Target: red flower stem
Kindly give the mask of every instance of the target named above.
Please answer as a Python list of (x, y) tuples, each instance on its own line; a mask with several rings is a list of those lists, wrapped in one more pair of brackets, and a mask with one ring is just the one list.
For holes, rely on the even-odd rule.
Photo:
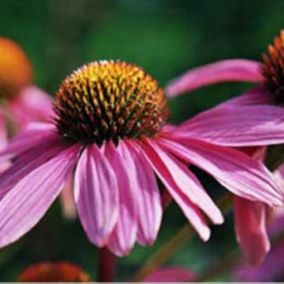
[(99, 282), (113, 282), (115, 274), (115, 264), (116, 266), (115, 259), (115, 255), (110, 252), (107, 248), (102, 248), (100, 249), (99, 250), (99, 261), (98, 278)]

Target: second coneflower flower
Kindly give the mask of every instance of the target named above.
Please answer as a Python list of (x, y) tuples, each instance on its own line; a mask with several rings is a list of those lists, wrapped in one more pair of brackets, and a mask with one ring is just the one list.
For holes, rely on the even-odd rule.
[[(168, 97), (173, 97), (207, 85), (230, 81), (245, 81), (258, 83), (251, 89), (237, 97), (223, 103), (212, 109), (202, 113), (196, 117), (192, 123), (185, 123), (182, 128), (183, 130), (182, 137), (187, 131), (188, 135), (195, 135), (208, 142), (224, 146), (238, 147), (258, 160), (264, 161), (267, 157), (264, 148), (256, 147), (284, 143), (284, 111), (283, 107), (284, 99), (284, 30), (280, 33), (268, 47), (262, 58), (262, 63), (244, 59), (233, 59), (225, 60), (190, 70), (186, 73), (169, 84), (167, 90)], [(266, 230), (266, 208), (264, 204), (251, 202), (240, 198), (235, 198), (235, 225), (238, 240), (249, 262), (253, 264), (259, 264), (270, 249), (270, 245)], [(283, 161), (283, 145), (273, 152), (272, 159), (269, 154), (269, 160)], [(283, 195), (284, 163), (276, 170), (277, 178), (282, 179), (282, 193)], [(212, 125), (205, 124), (206, 119), (211, 119)], [(248, 149), (242, 147), (253, 147)]]
[(236, 195), (252, 200), (260, 201), (270, 205), (282, 205), (283, 199), (270, 172), (261, 164), (241, 152), (209, 143), (195, 136), (181, 139), (176, 136), (177, 128), (168, 124), (169, 109), (163, 91), (154, 79), (140, 68), (134, 65), (118, 61), (101, 61), (86, 65), (74, 72), (63, 81), (55, 97), (54, 108), (56, 115), (53, 123), (34, 124), (15, 139), (1, 155), (1, 159), (16, 158), (14, 164), (0, 178), (0, 247), (5, 246), (15, 241), (27, 232), (40, 220), (59, 194), (63, 185), (69, 177), (73, 175), (74, 198), (81, 223), (90, 241), (100, 247), (106, 246), (115, 254), (120, 256), (128, 254), (136, 241), (142, 245), (151, 245), (155, 240), (160, 227), (162, 215), (161, 196), (157, 181), (160, 180), (203, 240), (208, 240), (210, 232), (204, 212), (215, 225), (223, 222), (222, 214), (205, 191), (199, 181), (187, 166), (193, 164), (207, 172), (223, 185)]

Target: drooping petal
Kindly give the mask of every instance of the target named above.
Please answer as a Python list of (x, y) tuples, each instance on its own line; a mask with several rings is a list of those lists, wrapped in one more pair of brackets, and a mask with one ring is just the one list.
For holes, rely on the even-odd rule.
[(118, 183), (113, 168), (109, 162), (100, 151), (96, 145), (92, 145), (87, 147), (83, 152), (80, 158), (75, 171), (74, 188), (74, 197), (78, 212), (79, 217), (83, 227), (90, 241), (100, 247), (105, 245), (117, 221), (118, 215)]
[(171, 137), (170, 139), (160, 139), (160, 143), (167, 149), (177, 156), (193, 164), (207, 172), (215, 178), (216, 180), (233, 193), (240, 197), (254, 201), (258, 201), (263, 202), (269, 205), (281, 205), (283, 201), (283, 195), (272, 174), (259, 162), (241, 152), (236, 150), (215, 145), (202, 141), (188, 138), (183, 140), (179, 139), (178, 142), (174, 142)]
[(55, 125), (48, 123), (31, 123), (21, 132), (11, 140), (7, 147), (0, 152), (0, 161), (6, 160), (22, 153), (34, 147), (43, 143), (49, 142), (51, 140), (58, 139), (58, 135), (56, 135)]
[(128, 167), (129, 171), (129, 175), (131, 179), (131, 183), (135, 189), (137, 211), (138, 215), (138, 224), (137, 239), (140, 245), (150, 245), (155, 241), (161, 224), (162, 214), (162, 210), (161, 199), (156, 179), (152, 169), (139, 149), (137, 149), (134, 142), (125, 143), (121, 140), (120, 145), (125, 163)]
[(144, 279), (144, 282), (188, 282), (197, 281), (197, 277), (192, 271), (185, 267), (163, 267), (153, 272)]
[(260, 70), (260, 64), (254, 61), (242, 59), (232, 59), (230, 60), (224, 60), (211, 64), (210, 64), (190, 70), (183, 75), (173, 81), (169, 83), (166, 89), (166, 93), (168, 97), (173, 97), (178, 95), (182, 93), (188, 92), (193, 90), (207, 85), (214, 84), (221, 82), (234, 81), (256, 82), (262, 80), (262, 76)]
[[(12, 188), (9, 191), (0, 202), (0, 246), (3, 247), (17, 240), (37, 224), (59, 194), (63, 184), (68, 174), (71, 170), (75, 163), (79, 148), (79, 146), (75, 145), (66, 149), (25, 176)], [(0, 188), (2, 188), (2, 184), (0, 181)]]
[(256, 106), (228, 107), (220, 107), (201, 113), (181, 126), (179, 135), (186, 137), (200, 139), (212, 143), (225, 146), (237, 147), (246, 146), (258, 146), (284, 143), (284, 112), (283, 108), (267, 105), (258, 105)]
[(266, 229), (266, 208), (264, 204), (253, 202), (235, 196), (234, 203), (234, 215), (235, 229), (238, 243), (239, 243), (246, 258), (251, 265), (259, 265), (264, 259), (270, 248), (270, 244)]
[(119, 189), (119, 215), (117, 223), (109, 239), (108, 247), (115, 255), (120, 256), (127, 255), (131, 250), (135, 243), (137, 230), (137, 224), (138, 222), (137, 217), (136, 200), (135, 202), (136, 194), (136, 190), (131, 183), (131, 179), (130, 177), (132, 173), (127, 172), (129, 171), (127, 162), (122, 158), (124, 157), (120, 146), (116, 148), (111, 142), (105, 143), (105, 152), (106, 156), (113, 167), (117, 178)]
[(173, 198), (179, 206), (188, 220), (196, 230), (200, 237), (205, 241), (209, 240), (210, 234), (210, 230), (204, 216), (199, 208), (194, 204), (191, 201), (188, 197), (177, 185), (172, 175), (171, 168), (168, 168), (166, 164), (160, 159), (159, 154), (155, 150), (149, 143), (144, 142), (139, 145), (143, 150), (145, 156), (160, 179), (166, 187), (170, 193)]
[(35, 86), (29, 86), (24, 88), (21, 92), (15, 99), (10, 102), (9, 108), (14, 118), (15, 118), (19, 128), (25, 127), (28, 123), (35, 122), (51, 122), (54, 115), (52, 109), (52, 98), (42, 90)]
[(154, 142), (149, 139), (146, 139), (145, 142), (156, 152), (160, 159), (163, 164), (168, 168), (172, 178), (177, 186), (183, 194), (187, 196), (190, 201), (203, 210), (212, 221), (213, 223), (217, 224), (221, 224), (224, 220), (222, 214), (218, 208), (209, 196), (205, 191), (203, 187), (195, 176), (187, 167), (187, 166), (179, 161), (169, 153), (165, 151)]

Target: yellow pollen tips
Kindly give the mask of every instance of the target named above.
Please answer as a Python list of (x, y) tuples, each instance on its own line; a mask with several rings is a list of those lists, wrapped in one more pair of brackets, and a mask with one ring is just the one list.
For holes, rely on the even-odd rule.
[(18, 281), (23, 282), (90, 282), (91, 280), (88, 274), (87, 274), (79, 267), (73, 264), (67, 262), (63, 262), (53, 263), (44, 262), (42, 263), (36, 264), (29, 267), (21, 273), (19, 277), (18, 276)]
[(31, 64), (23, 51), (16, 43), (11, 40), (1, 37), (0, 38), (0, 97), (8, 98), (17, 95), (21, 88), (25, 87), (31, 82), (32, 72)]
[(270, 91), (274, 102), (280, 104), (284, 104), (284, 30), (282, 30), (279, 35), (280, 36), (275, 37), (273, 44), (269, 45), (265, 54), (263, 54), (262, 73), (264, 77), (266, 86)]
[(56, 121), (59, 133), (68, 140), (87, 144), (92, 142), (100, 145), (105, 141), (111, 140), (116, 143), (122, 138), (136, 138), (142, 136), (153, 136), (161, 129), (169, 115), (166, 98), (163, 91), (155, 80), (142, 69), (132, 64), (118, 61), (100, 61), (91, 63), (80, 68), (65, 79), (62, 83), (56, 95), (54, 105), (54, 109), (57, 115)]

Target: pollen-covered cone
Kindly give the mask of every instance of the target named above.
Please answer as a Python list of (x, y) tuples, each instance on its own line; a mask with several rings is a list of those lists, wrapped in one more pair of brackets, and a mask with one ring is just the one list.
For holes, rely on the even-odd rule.
[[(119, 61), (100, 61), (91, 63), (80, 68), (67, 77), (61, 84), (54, 102), (55, 122), (34, 124), (15, 138), (4, 151), (0, 152), (0, 160), (13, 158), (14, 164), (0, 176), (0, 248), (17, 240), (37, 224), (60, 193), (63, 185), (73, 175), (73, 181), (71, 185), (79, 218), (89, 240), (98, 247), (106, 247), (117, 256), (128, 255), (136, 242), (142, 245), (151, 245), (156, 240), (162, 217), (162, 204), (157, 178), (162, 182), (168, 192), (202, 239), (206, 242), (210, 236), (209, 220), (214, 224), (222, 224), (223, 215), (188, 166), (192, 164), (204, 170), (235, 195), (249, 200), (262, 202), (268, 205), (282, 205), (283, 197), (271, 173), (259, 162), (236, 150), (205, 141), (193, 132), (191, 136), (183, 127), (167, 124), (169, 109), (163, 91), (155, 80), (141, 68), (131, 64)], [(212, 124), (212, 117), (204, 119), (203, 124)], [(186, 123), (194, 126), (196, 117)]]

